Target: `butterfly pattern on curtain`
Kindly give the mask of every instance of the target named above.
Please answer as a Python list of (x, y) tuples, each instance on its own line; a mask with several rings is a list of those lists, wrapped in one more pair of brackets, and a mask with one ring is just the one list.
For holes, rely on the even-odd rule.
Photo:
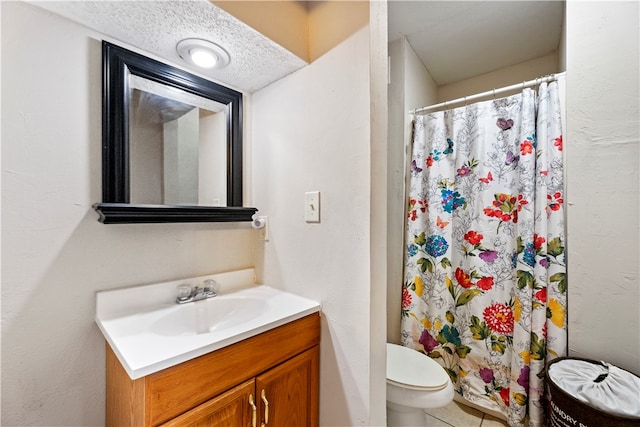
[(566, 354), (566, 291), (562, 139), (561, 119), (557, 82), (539, 86), (540, 97), (531, 89), (524, 89), (521, 94), (415, 117), (406, 237), (405, 276), (402, 299), (402, 343), (428, 355), (440, 363), (448, 373), (457, 392), (468, 401), (506, 415), (510, 425), (542, 425), (544, 421), (544, 382), (538, 376), (547, 361)]

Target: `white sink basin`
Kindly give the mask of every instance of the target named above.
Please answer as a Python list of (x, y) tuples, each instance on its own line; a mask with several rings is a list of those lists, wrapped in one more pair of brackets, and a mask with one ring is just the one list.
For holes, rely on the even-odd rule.
[(309, 299), (262, 285), (245, 285), (247, 277), (253, 278), (253, 270), (198, 277), (190, 280), (194, 285), (212, 277), (222, 285), (219, 295), (209, 299), (183, 304), (175, 304), (176, 288), (186, 280), (107, 291), (98, 292), (96, 300), (96, 322), (112, 349), (131, 378), (136, 379), (232, 344), (316, 312), (320, 311), (320, 303)]
[(262, 315), (266, 308), (266, 300), (248, 297), (221, 296), (195, 302), (178, 305), (169, 310), (159, 319), (150, 325), (150, 331), (159, 335), (172, 336), (178, 336), (204, 334), (232, 327), (236, 327)]

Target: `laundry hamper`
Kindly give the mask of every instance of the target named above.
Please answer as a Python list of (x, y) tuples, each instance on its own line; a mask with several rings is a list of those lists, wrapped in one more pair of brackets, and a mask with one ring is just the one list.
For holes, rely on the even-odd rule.
[(621, 427), (640, 426), (640, 377), (623, 369), (603, 362), (580, 358), (560, 357), (548, 363), (546, 371), (546, 381), (548, 385), (550, 394), (550, 427)]

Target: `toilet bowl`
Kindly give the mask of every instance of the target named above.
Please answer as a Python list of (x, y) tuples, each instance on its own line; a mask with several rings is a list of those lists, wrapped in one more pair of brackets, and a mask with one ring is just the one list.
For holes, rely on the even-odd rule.
[(436, 362), (424, 354), (409, 348), (387, 342), (387, 425), (399, 427), (420, 426), (426, 426), (425, 409), (445, 406), (453, 400), (454, 392), (452, 383), (446, 371)]

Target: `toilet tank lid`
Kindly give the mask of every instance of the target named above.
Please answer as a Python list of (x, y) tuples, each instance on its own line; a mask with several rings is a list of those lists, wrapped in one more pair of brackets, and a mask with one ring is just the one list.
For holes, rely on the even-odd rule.
[(410, 388), (429, 389), (442, 389), (450, 380), (448, 374), (437, 362), (426, 355), (415, 350), (395, 344), (387, 343), (387, 380), (399, 384), (407, 386)]

